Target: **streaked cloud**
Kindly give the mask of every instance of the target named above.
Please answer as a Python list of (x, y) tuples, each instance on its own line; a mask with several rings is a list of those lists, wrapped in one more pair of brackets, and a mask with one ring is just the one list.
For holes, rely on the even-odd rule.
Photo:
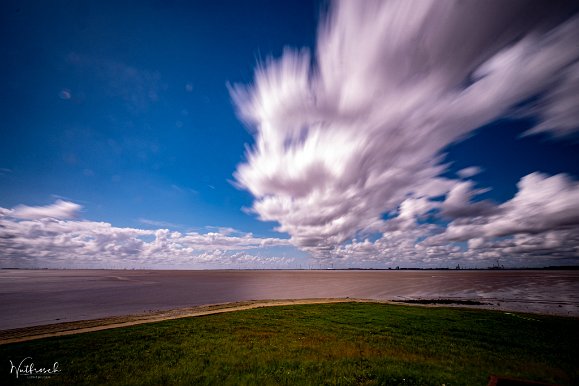
[[(551, 231), (575, 229), (579, 227), (579, 182), (573, 180), (565, 174), (550, 176), (539, 173), (533, 173), (522, 178), (517, 186), (519, 190), (514, 198), (496, 207), (494, 215), (491, 208), (487, 209), (486, 216), (484, 212), (468, 214), (469, 219), (451, 223), (444, 234), (448, 239), (461, 241), (483, 237), (500, 237), (518, 234), (538, 234)], [(575, 248), (579, 253), (579, 244)], [(468, 208), (468, 204), (464, 203), (464, 207)]]
[[(9, 66), (16, 80), (9, 87), (18, 97), (7, 126), (16, 128), (6, 139), (6, 158), (0, 171), (7, 206), (17, 197), (46, 197), (52, 187), (61, 185), (64, 194), (104, 204), (98, 213), (137, 223), (134, 228), (87, 220), (81, 205), (66, 197), (46, 206), (0, 207), (0, 265), (67, 267), (172, 267), (197, 268), (286, 266), (305, 255), (353, 267), (361, 263), (371, 266), (445, 266), (460, 261), (479, 262), (499, 258), (526, 265), (536, 262), (565, 261), (579, 264), (579, 186), (571, 152), (563, 142), (575, 139), (579, 128), (579, 8), (570, 2), (416, 0), (351, 0), (331, 3), (319, 26), (315, 50), (286, 48), (280, 58), (269, 58), (257, 66), (252, 84), (229, 86), (239, 116), (255, 138), (235, 172), (235, 184), (253, 196), (249, 214), (277, 224), (277, 230), (288, 234), (290, 239), (260, 237), (228, 226), (227, 222), (247, 230), (255, 226), (252, 219), (238, 217), (235, 207), (247, 203), (245, 193), (233, 192), (224, 186), (245, 136), (234, 133), (217, 87), (247, 64), (246, 52), (259, 43), (261, 34), (238, 47), (235, 39), (216, 39), (204, 62), (226, 57), (228, 66), (198, 66), (194, 55), (181, 55), (180, 44), (170, 46), (164, 58), (144, 54), (131, 37), (111, 46), (105, 41), (67, 54), (65, 65), (55, 63), (54, 82), (44, 82), (46, 62), (22, 73), (22, 64)], [(519, 129), (523, 117), (531, 145), (498, 161), (494, 146), (508, 151), (517, 147), (510, 143), (502, 148), (500, 128)], [(446, 156), (444, 152), (466, 138), (486, 136), (474, 153)], [(198, 208), (197, 229), (163, 220), (186, 217), (185, 208)], [(183, 28), (164, 28), (149, 35), (157, 47)], [(127, 28), (120, 17), (118, 26), (98, 22), (106, 36), (116, 36)], [(558, 144), (540, 155), (533, 152), (544, 137)], [(58, 39), (57, 59), (74, 45)], [(134, 25), (146, 25), (152, 16), (145, 8)], [(19, 113), (28, 109), (43, 113), (23, 120)], [(296, 41), (308, 41), (306, 26), (295, 35)], [(56, 109), (47, 109), (42, 94), (54, 99)], [(251, 28), (253, 17), (235, 22)], [(542, 168), (524, 164), (535, 156)], [(25, 138), (49, 139), (44, 147), (42, 140), (26, 143)], [(187, 186), (207, 187), (200, 194)], [(197, 6), (184, 7), (198, 16)], [(470, 166), (456, 172), (452, 165)], [(184, 59), (176, 67), (171, 57)], [(90, 187), (104, 185), (94, 195)]]
[(138, 222), (144, 225), (154, 226), (154, 227), (175, 228), (179, 228), (183, 227), (182, 225), (169, 222), (165, 221), (156, 220), (143, 218), (138, 218)]
[(494, 203), (487, 201), (472, 202), (472, 198), (486, 191), (486, 189), (473, 189), (474, 183), (470, 181), (467, 181), (458, 183), (448, 192), (444, 201), (441, 207), (441, 215), (452, 218), (474, 217), (493, 214), (499, 211), (497, 207)]
[(68, 89), (64, 89), (60, 91), (59, 94), (60, 99), (67, 100), (71, 99), (72, 97), (71, 91)]
[(19, 205), (9, 212), (12, 217), (23, 219), (38, 219), (45, 218), (64, 219), (68, 219), (77, 217), (82, 207), (81, 205), (71, 202), (61, 200), (57, 200), (54, 204), (43, 206), (33, 206)]
[(469, 178), (481, 173), (483, 171), (480, 167), (474, 166), (470, 167), (469, 167), (459, 170), (457, 173), (458, 176), (465, 179)]
[[(386, 265), (450, 266), (455, 262), (486, 266), (489, 260), (500, 259), (508, 265), (515, 266), (539, 264), (555, 265), (579, 261), (579, 183), (562, 174), (553, 176), (534, 173), (523, 177), (518, 185), (519, 190), (514, 198), (500, 205), (487, 202), (472, 203), (471, 198), (477, 194), (470, 190), (471, 183), (464, 183), (439, 207), (444, 211), (449, 206), (460, 215), (448, 224), (419, 224), (415, 221), (399, 223), (399, 218), (390, 219), (392, 227), (375, 240), (355, 240), (337, 247), (332, 252), (333, 256), (354, 264), (368, 262)], [(406, 219), (401, 208), (399, 217)], [(425, 212), (420, 210), (413, 213)]]
[[(450, 234), (462, 218), (494, 219), (498, 210), (514, 216), (508, 223), (493, 222), (513, 235), (556, 224), (548, 222), (518, 229), (514, 226), (521, 200), (519, 195), (507, 204), (498, 206), (489, 202), (470, 202), (478, 194), (471, 183), (442, 177), (446, 167), (441, 162), (445, 147), (468, 136), (483, 125), (521, 108), (539, 118), (534, 132), (547, 132), (560, 137), (579, 130), (576, 118), (575, 68), (579, 55), (579, 17), (569, 18), (564, 6), (543, 3), (490, 1), (479, 2), (437, 1), (344, 1), (334, 3), (319, 29), (315, 56), (305, 50), (286, 50), (279, 59), (270, 59), (256, 69), (253, 85), (232, 85), (231, 94), (241, 119), (252, 129), (255, 141), (235, 173), (236, 182), (254, 196), (253, 212), (262, 220), (279, 222), (278, 230), (289, 233), (293, 244), (319, 258), (355, 256), (367, 249), (367, 256), (405, 256), (409, 259), (462, 255), (461, 248), (451, 243), (446, 245), (420, 244), (430, 234), (445, 230), (418, 227), (419, 219), (433, 211), (456, 219), (446, 233)], [(530, 202), (541, 203), (541, 196), (528, 194), (528, 181), (540, 184), (545, 178), (532, 176), (521, 181), (520, 192)], [(458, 172), (461, 178), (474, 177), (480, 170), (473, 167)], [(377, 234), (382, 235), (375, 243), (355, 241)], [(422, 230), (416, 235), (407, 233), (411, 227)], [(532, 106), (524, 104), (532, 98), (536, 100)], [(444, 203), (437, 202), (437, 197), (445, 197)]]

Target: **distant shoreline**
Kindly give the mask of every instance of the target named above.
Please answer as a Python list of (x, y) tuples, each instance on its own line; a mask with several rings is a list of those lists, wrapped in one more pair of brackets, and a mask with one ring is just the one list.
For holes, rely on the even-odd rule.
[(416, 268), (410, 267), (388, 268), (361, 268), (357, 267), (347, 268), (226, 268), (214, 269), (216, 268), (202, 269), (148, 268), (33, 268), (11, 267), (1, 267), (0, 270), (56, 270), (60, 271), (77, 270), (87, 270), (96, 271), (100, 270), (107, 271), (456, 271), (512, 271), (541, 270), (579, 270), (579, 265), (577, 266), (558, 266), (536, 267), (506, 267), (498, 268), (494, 267), (480, 268), (446, 268), (442, 267), (432, 268)]

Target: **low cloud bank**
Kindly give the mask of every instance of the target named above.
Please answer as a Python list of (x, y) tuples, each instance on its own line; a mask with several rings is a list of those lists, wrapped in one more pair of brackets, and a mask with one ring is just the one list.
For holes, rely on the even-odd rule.
[(55, 204), (42, 207), (19, 206), (13, 209), (0, 208), (0, 265), (4, 267), (61, 267), (65, 268), (84, 267), (120, 267), (129, 268), (152, 267), (213, 268), (239, 267), (244, 268), (275, 267), (285, 267), (294, 262), (293, 258), (272, 256), (266, 248), (290, 245), (288, 240), (273, 238), (258, 238), (249, 233), (231, 235), (231, 231), (227, 229), (206, 233), (189, 232), (185, 233), (165, 229), (151, 230), (132, 228), (115, 227), (109, 223), (70, 219), (77, 217), (82, 207), (75, 203), (58, 200)]

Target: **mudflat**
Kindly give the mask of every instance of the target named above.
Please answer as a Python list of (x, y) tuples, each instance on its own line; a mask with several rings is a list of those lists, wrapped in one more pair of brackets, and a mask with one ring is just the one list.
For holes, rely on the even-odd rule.
[(416, 271), (262, 270), (248, 271), (226, 270), (190, 271), (128, 270), (0, 270), (0, 330), (141, 314), (150, 314), (170, 310), (212, 304), (270, 299), (354, 298), (379, 300), (436, 299), (476, 300), (487, 304), (476, 307), (516, 311), (579, 316), (579, 271), (449, 271)]

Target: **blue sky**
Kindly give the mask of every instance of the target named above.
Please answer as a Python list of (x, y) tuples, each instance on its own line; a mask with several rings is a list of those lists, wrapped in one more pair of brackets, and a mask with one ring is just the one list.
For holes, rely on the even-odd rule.
[[(517, 18), (523, 8), (503, 8), (493, 2), (460, 9), (449, 1), (439, 8), (429, 2), (348, 4), (344, 3), (244, 1), (56, 2), (46, 3), (7, 1), (1, 12), (1, 99), (0, 186), (1, 266), (194, 268), (334, 266), (487, 266), (499, 258), (511, 266), (577, 264), (579, 252), (579, 156), (577, 108), (578, 63), (576, 8), (528, 10), (526, 18)], [(469, 26), (463, 22), (482, 12)]]
[(226, 86), (227, 82), (251, 82), (254, 66), (261, 56), (280, 55), (285, 44), (300, 46), (314, 42), (317, 7), (313, 4), (295, 7), (288, 3), (255, 2), (250, 8), (235, 2), (222, 3), (156, 2), (119, 5), (111, 2), (82, 2), (72, 6), (15, 2), (4, 8), (4, 26), (11, 32), (3, 34), (2, 43), (8, 60), (3, 62), (4, 87), (2, 121), (3, 138), (0, 164), (11, 171), (2, 185), (2, 205), (10, 207), (20, 204), (45, 205), (56, 196), (84, 204), (83, 216), (96, 220), (109, 221), (121, 226), (136, 226), (140, 217), (195, 227), (227, 225), (270, 234), (272, 227), (243, 214), (239, 208), (251, 205), (251, 196), (230, 185), (234, 168), (243, 159), (244, 144), (252, 141), (252, 137), (236, 117)]

